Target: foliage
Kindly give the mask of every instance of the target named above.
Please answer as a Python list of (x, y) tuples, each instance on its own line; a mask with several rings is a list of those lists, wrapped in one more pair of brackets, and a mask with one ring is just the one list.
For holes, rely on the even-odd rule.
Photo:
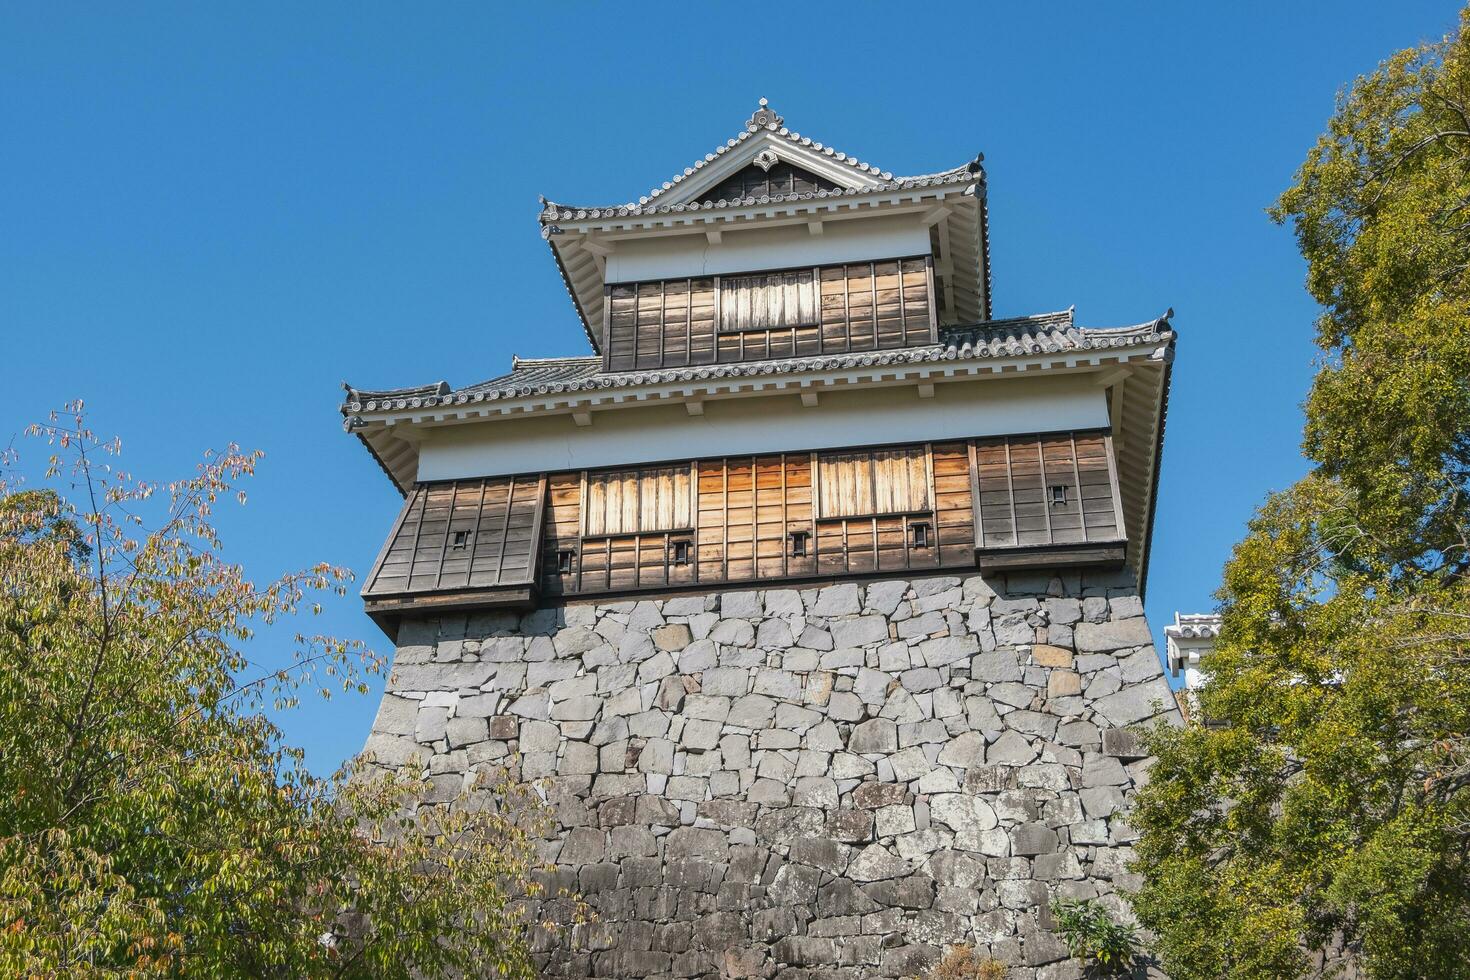
[(1159, 934), (1158, 950), (1174, 978), (1291, 978), (1353, 967), (1374, 978), (1470, 978), (1470, 715), (1470, 250), (1470, 24), (1469, 13), (1458, 34), (1436, 45), (1397, 54), (1341, 96), (1334, 117), (1272, 213), (1292, 224), (1308, 267), (1308, 287), (1324, 308), (1317, 333), (1322, 359), (1306, 407), (1305, 450), (1315, 466), (1308, 477), (1264, 503), (1226, 568), (1220, 596), (1225, 621), (1217, 652), (1206, 660), (1201, 712), (1218, 726), (1155, 732), (1148, 743), (1158, 758), (1133, 815), (1144, 887), (1132, 903), (1142, 923)]
[(1057, 923), (1056, 932), (1068, 948), (1070, 955), (1105, 975), (1115, 975), (1131, 968), (1139, 948), (1136, 931), (1132, 925), (1116, 922), (1099, 902), (1092, 900), (1060, 899), (1052, 901), (1051, 912)]
[[(357, 643), (298, 634), (290, 665), (262, 669), (245, 655), (254, 633), (316, 606), (312, 595), (342, 591), (349, 573), (324, 564), (259, 586), (222, 558), (210, 513), (254, 467), (259, 456), (231, 449), (206, 459), (195, 476), (163, 487), (134, 481), (111, 467), (118, 444), (101, 444), (85, 428), (79, 409), (35, 430), (55, 445), (47, 480), (76, 489), (75, 502), (53, 491), (17, 491), (0, 484), (0, 759), (0, 976), (400, 977), (492, 972), (503, 976), (531, 976), (515, 894), (531, 886), (525, 821), (536, 814), (513, 789), (501, 785), (477, 796), (478, 808), (427, 805), (423, 780), (348, 768), (330, 780), (313, 777), (262, 711), (293, 705), (303, 691), (365, 690), (365, 676), (383, 665)], [(143, 514), (160, 512), (160, 525), (148, 531)]]
[(1009, 970), (1005, 963), (979, 954), (971, 944), (960, 944), (948, 948), (941, 959), (926, 976), (924, 980), (1005, 980)]

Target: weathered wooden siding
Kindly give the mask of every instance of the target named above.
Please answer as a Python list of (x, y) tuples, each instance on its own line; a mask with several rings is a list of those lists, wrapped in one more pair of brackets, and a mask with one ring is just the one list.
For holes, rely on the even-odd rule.
[(838, 185), (830, 180), (784, 162), (778, 162), (767, 170), (754, 165), (748, 166), (729, 177), (701, 197), (700, 202), (735, 201), (751, 198), (771, 197), (838, 189)]
[(1031, 553), (1075, 549), (1074, 562), (1120, 559), (1122, 532), (1109, 436), (1099, 432), (1063, 433), (846, 450), (716, 458), (619, 470), (566, 473), (424, 485), (412, 493), (363, 594), (373, 597), (535, 585), (543, 595), (586, 595), (785, 579), (808, 579), (944, 568), (972, 568), (992, 554), (1014, 567), (1032, 560)]
[(365, 596), (487, 588), (534, 584), (547, 482), (543, 475), (455, 481), (418, 486), (409, 496), (393, 532), (363, 590)]
[(636, 370), (898, 348), (934, 341), (936, 337), (929, 258), (919, 257), (814, 268), (820, 300), (820, 324), (774, 329), (723, 331), (718, 330), (719, 276), (608, 286), (605, 363), (608, 370)]
[[(1110, 437), (1100, 433), (1062, 433), (1036, 436), (1017, 436), (975, 440), (980, 524), (975, 546), (985, 548), (1063, 545), (1118, 541), (1123, 537)], [(1062, 503), (1053, 500), (1056, 487), (1061, 487)]]

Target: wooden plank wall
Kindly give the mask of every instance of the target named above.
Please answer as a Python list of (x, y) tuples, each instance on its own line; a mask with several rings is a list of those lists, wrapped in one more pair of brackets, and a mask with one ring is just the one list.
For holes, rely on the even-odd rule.
[[(579, 595), (667, 589), (693, 585), (817, 578), (975, 566), (977, 552), (1121, 542), (1123, 537), (1110, 437), (1100, 432), (1067, 432), (853, 450), (715, 458), (629, 470), (658, 492), (639, 533), (602, 533), (609, 525), (585, 521), (583, 509), (605, 472), (578, 472), (429, 484), (413, 490), (364, 593), (373, 596), (536, 584), (543, 595)], [(869, 506), (903, 507), (890, 513), (855, 513), (859, 494), (823, 494), (822, 477), (841, 479), (849, 463), (861, 472), (925, 479), (927, 493), (872, 492)], [(667, 487), (688, 495), (687, 505), (669, 506)], [(1053, 487), (1062, 487), (1062, 500), (1053, 500)]]
[[(579, 476), (565, 475), (553, 478), (545, 547), (547, 576), (543, 589), (554, 594), (597, 593), (699, 584), (802, 578), (974, 565), (974, 535), (969, 442), (957, 442), (922, 446), (933, 481), (932, 503), (911, 512), (827, 518), (814, 513), (814, 480), (819, 454), (806, 452), (697, 460), (694, 526), (688, 533), (661, 533), (576, 539)], [(688, 543), (688, 564), (678, 562), (675, 547), (680, 540)], [(560, 572), (552, 558), (561, 553), (567, 569)]]
[(363, 595), (377, 595), (533, 584), (539, 555), (543, 504), (547, 494), (547, 479), (540, 475), (468, 480), (421, 485), (410, 494), (388, 543), (369, 579)]
[[(1109, 436), (1099, 433), (1063, 433), (1046, 435), (1002, 437), (975, 441), (980, 522), (977, 547), (992, 548), (1111, 542), (1124, 538)], [(1053, 502), (1053, 487), (1063, 487), (1064, 503)]]
[(930, 260), (925, 256), (815, 268), (822, 304), (820, 325), (721, 333), (717, 328), (718, 276), (608, 286), (605, 368), (612, 371), (654, 369), (717, 363), (899, 348), (932, 342), (937, 336), (933, 312)]
[(766, 171), (752, 164), (732, 175), (700, 198), (701, 202), (733, 201), (766, 196), (776, 196), (838, 189), (838, 185), (825, 178), (784, 162), (779, 162)]

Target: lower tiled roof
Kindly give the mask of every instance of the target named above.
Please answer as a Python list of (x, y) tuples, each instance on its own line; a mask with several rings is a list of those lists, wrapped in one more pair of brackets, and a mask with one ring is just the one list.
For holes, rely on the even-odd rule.
[(1175, 336), (1168, 320), (1173, 311), (1146, 323), (1120, 328), (1076, 327), (1071, 310), (943, 328), (939, 344), (888, 350), (827, 354), (807, 357), (700, 365), (652, 370), (604, 372), (600, 356), (514, 360), (511, 372), (455, 390), (444, 383), (390, 391), (363, 391), (349, 387), (344, 412), (387, 411), (641, 385), (776, 374), (799, 374), (866, 366), (1013, 357), (1138, 346), (1169, 341)]

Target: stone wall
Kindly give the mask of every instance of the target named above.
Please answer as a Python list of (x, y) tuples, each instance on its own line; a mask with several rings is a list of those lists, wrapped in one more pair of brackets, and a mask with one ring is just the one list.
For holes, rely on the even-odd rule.
[(1135, 591), (1118, 576), (1073, 573), (1057, 576), (935, 577), (549, 607), (521, 617), (490, 613), (405, 623), (390, 684), (366, 748), (388, 767), (426, 758), (438, 799), (451, 801), (481, 768), (518, 763), (523, 778), (547, 777), (559, 831), (544, 846), (554, 886), (576, 888), (599, 913), (598, 923), (536, 938), (546, 975), (585, 977), (897, 977), (920, 973), (949, 944), (971, 941), (1012, 965), (1011, 978), (1061, 980), (1082, 976), (1048, 926), (1050, 896), (1100, 897), (1122, 917), (1133, 833), (1122, 816), (1129, 795), (1148, 768), (1127, 725), (1179, 719)]

